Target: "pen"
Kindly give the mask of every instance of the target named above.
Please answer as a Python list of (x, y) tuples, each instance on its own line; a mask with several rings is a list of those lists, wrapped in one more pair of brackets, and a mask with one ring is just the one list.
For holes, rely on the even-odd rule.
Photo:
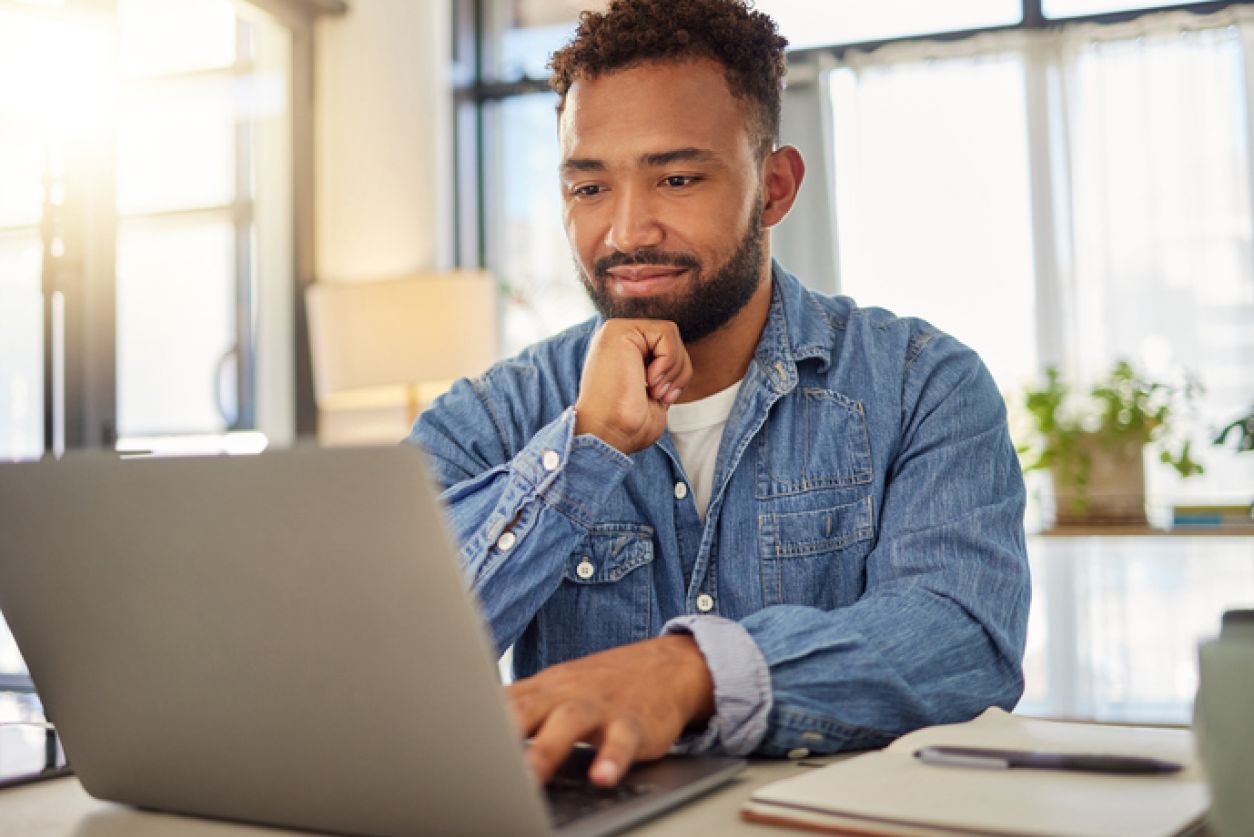
[(991, 769), (1019, 768), (1128, 774), (1154, 774), (1178, 772), (1183, 768), (1181, 764), (1147, 757), (1100, 754), (1079, 754), (945, 746), (933, 746), (917, 750), (914, 755), (926, 764)]

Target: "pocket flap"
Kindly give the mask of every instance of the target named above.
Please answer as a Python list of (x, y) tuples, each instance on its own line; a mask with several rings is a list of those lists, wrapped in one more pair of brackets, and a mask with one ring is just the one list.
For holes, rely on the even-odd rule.
[(568, 556), (564, 572), (565, 579), (578, 584), (615, 583), (633, 570), (652, 561), (654, 552), (652, 543), (653, 527), (643, 524), (609, 523), (592, 526), (588, 535), (575, 552)]
[(804, 556), (829, 552), (872, 537), (871, 496), (864, 499), (809, 511), (769, 514), (765, 522), (773, 532), (774, 554), (778, 557)]

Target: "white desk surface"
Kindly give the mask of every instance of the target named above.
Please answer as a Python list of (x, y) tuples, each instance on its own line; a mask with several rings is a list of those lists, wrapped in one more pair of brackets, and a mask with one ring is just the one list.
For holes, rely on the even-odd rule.
[[(276, 837), (304, 832), (250, 826), (143, 811), (89, 797), (76, 778), (70, 777), (0, 790), (0, 834), (27, 837)], [(748, 769), (726, 786), (628, 832), (641, 837), (688, 837), (700, 834), (716, 834), (722, 837), (800, 833), (795, 831), (741, 821), (738, 808), (758, 786), (814, 769), (806, 766), (840, 760), (840, 756), (797, 761), (751, 760)]]

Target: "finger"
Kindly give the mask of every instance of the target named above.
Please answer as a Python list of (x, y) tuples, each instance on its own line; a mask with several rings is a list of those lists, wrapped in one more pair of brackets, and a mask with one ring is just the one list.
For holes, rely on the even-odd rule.
[(597, 713), (586, 703), (573, 701), (560, 704), (546, 717), (531, 741), (527, 754), (527, 759), (535, 776), (540, 783), (546, 783), (570, 753), (576, 743), (594, 733), (602, 723)]
[(673, 322), (662, 320), (641, 321), (641, 333), (645, 339), (648, 347), (648, 353), (652, 356), (654, 364), (660, 360), (674, 361), (686, 356), (686, 351), (677, 327)]
[(691, 358), (686, 349), (678, 359), (679, 362), (671, 377), (674, 386), (682, 388), (687, 386), (691, 380), (694, 372)]
[(675, 372), (680, 366), (680, 359), (674, 356), (666, 356), (664, 357), (654, 357), (646, 368), (646, 381), (651, 388), (655, 388), (672, 378)]
[(683, 386), (691, 376), (691, 361), (674, 325), (666, 322), (660, 330), (653, 348), (653, 357), (646, 369), (646, 380), (650, 387), (650, 395), (656, 400), (662, 400), (670, 389), (677, 385)]
[(667, 371), (661, 384), (650, 389), (650, 396), (655, 400), (667, 405), (675, 403), (678, 399), (681, 392), (693, 377), (691, 362), (686, 355), (681, 359), (677, 358), (675, 363)]
[(522, 737), (526, 738), (532, 735), (551, 709), (552, 701), (544, 700), (542, 694), (517, 688), (518, 684), (513, 684), (505, 689), (507, 704), (513, 717), (514, 722)]
[(619, 718), (610, 723), (602, 738), (596, 757), (589, 771), (589, 778), (593, 783), (602, 787), (612, 787), (620, 781), (636, 758), (643, 736), (638, 723), (633, 720)]

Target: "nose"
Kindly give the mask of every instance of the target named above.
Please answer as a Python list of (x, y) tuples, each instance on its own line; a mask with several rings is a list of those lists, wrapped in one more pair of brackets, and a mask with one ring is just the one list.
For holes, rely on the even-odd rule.
[(606, 233), (605, 243), (608, 248), (625, 253), (630, 253), (642, 248), (659, 246), (666, 236), (657, 216), (653, 196), (649, 190), (626, 187), (619, 190), (610, 227)]

